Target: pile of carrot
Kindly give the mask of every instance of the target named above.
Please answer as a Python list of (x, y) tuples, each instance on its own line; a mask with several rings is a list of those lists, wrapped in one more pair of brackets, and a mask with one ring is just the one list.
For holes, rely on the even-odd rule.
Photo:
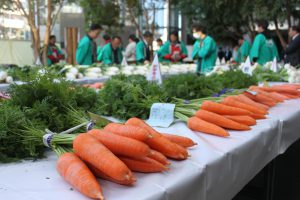
[(283, 85), (278, 85), (270, 87), (265, 87), (251, 86), (248, 90), (241, 94), (232, 96), (227, 96), (218, 102), (214, 101), (203, 101), (199, 106), (199, 110), (194, 113), (185, 114), (191, 118), (186, 119), (188, 126), (191, 130), (224, 137), (228, 137), (229, 135), (227, 129), (232, 130), (245, 131), (250, 130), (252, 126), (256, 125), (256, 120), (265, 119), (269, 109), (286, 100), (300, 98), (300, 84), (285, 84)]
[(84, 84), (83, 87), (91, 88), (96, 89), (102, 89), (104, 87), (104, 83), (98, 82), (97, 82), (93, 84)]
[[(74, 153), (65, 152), (59, 158), (57, 164), (57, 170), (61, 176), (75, 188), (83, 194), (91, 198), (100, 200), (104, 199), (100, 185), (96, 177), (124, 185), (133, 185), (137, 180), (133, 172), (150, 173), (156, 173), (163, 172), (170, 169), (170, 163), (168, 159), (177, 160), (183, 160), (187, 159), (189, 155), (187, 149), (197, 144), (194, 141), (186, 137), (165, 133), (161, 133), (157, 131), (140, 119), (136, 118), (131, 118), (123, 124), (114, 123), (110, 123), (102, 129), (94, 129), (76, 136), (73, 140), (73, 149)], [(256, 121), (260, 119), (265, 119), (269, 109), (286, 100), (292, 99), (300, 97), (300, 85), (293, 85), (287, 84), (278, 86), (266, 87), (251, 86), (246, 92), (241, 94), (232, 96), (228, 96), (219, 101), (213, 101), (207, 100), (198, 105), (196, 110), (179, 113), (182, 118), (187, 121), (188, 127), (192, 130), (224, 137), (230, 136), (228, 130), (246, 131), (251, 130), (251, 126), (256, 125)]]
[(115, 183), (129, 186), (134, 184), (137, 180), (132, 172), (149, 173), (156, 173), (163, 172), (170, 169), (170, 163), (168, 159), (179, 160), (183, 160), (187, 159), (189, 155), (187, 149), (197, 144), (187, 137), (164, 133), (159, 133), (142, 120), (137, 118), (131, 118), (124, 124), (114, 123), (110, 123), (102, 129), (94, 129), (76, 136), (73, 140), (73, 149), (74, 153), (64, 153), (59, 159), (57, 163), (57, 170), (61, 176), (75, 188), (83, 194), (91, 198), (102, 200), (104, 199), (100, 185), (96, 177), (110, 181)]

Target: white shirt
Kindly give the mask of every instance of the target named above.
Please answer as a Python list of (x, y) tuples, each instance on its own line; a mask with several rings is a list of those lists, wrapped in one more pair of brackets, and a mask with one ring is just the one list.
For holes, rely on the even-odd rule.
[(300, 35), (299, 34), (298, 32), (295, 36), (293, 36), (292, 40), (293, 40)]
[(128, 62), (129, 61), (136, 61), (136, 43), (134, 42), (130, 42), (127, 46), (125, 50), (125, 56)]

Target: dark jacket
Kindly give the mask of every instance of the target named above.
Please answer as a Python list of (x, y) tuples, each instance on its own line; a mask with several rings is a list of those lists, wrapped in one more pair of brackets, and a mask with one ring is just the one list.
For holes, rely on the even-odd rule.
[(289, 45), (287, 46), (286, 51), (285, 50), (287, 62), (291, 64), (292, 66), (296, 66), (300, 64), (300, 33), (295, 39), (291, 41)]

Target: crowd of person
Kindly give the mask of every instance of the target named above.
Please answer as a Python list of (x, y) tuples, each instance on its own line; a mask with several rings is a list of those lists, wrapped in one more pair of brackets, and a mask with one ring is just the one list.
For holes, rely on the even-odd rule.
[[(207, 34), (207, 30), (202, 26), (198, 24), (193, 25), (192, 30), (195, 41), (191, 57), (197, 61), (197, 73), (205, 74), (211, 71), (216, 64), (217, 58), (226, 62), (233, 61), (237, 63), (244, 63), (249, 56), (251, 62), (263, 65), (275, 58), (280, 61), (277, 47), (268, 29), (268, 22), (262, 21), (257, 23), (258, 33), (255, 37), (252, 44), (248, 40), (243, 37), (238, 38), (237, 45), (232, 52), (230, 48), (223, 49), (222, 47), (217, 48), (216, 42), (212, 36)], [(79, 42), (76, 53), (76, 62), (80, 65), (89, 65), (98, 62), (108, 65), (117, 64), (121, 64), (124, 56), (128, 63), (147, 64), (153, 59), (151, 46), (154, 38), (152, 33), (147, 31), (139, 38), (134, 34), (129, 35), (128, 40), (128, 44), (124, 50), (122, 47), (122, 42), (121, 37), (117, 36), (110, 37), (106, 34), (102, 36), (104, 43), (104, 47), (97, 46), (95, 41), (99, 36), (102, 31), (102, 26), (93, 23), (85, 36)], [(188, 57), (188, 51), (184, 42), (179, 40), (179, 36), (177, 31), (172, 31), (169, 35), (169, 40), (164, 43), (160, 38), (156, 39), (158, 49), (156, 52), (159, 58), (160, 62), (181, 62)], [(286, 63), (290, 63), (293, 67), (300, 64), (300, 36), (299, 38), (300, 28), (297, 26), (292, 26), (289, 31), (289, 35), (291, 39), (290, 43), (285, 48), (285, 55), (283, 59)], [(60, 49), (56, 45), (56, 37), (51, 35), (48, 52), (48, 65), (54, 64), (65, 58)]]

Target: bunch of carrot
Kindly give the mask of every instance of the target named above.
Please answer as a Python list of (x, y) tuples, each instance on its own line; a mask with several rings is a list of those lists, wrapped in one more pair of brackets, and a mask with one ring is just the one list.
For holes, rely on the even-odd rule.
[(98, 82), (91, 84), (84, 84), (83, 87), (91, 88), (96, 89), (102, 89), (104, 87), (104, 83)]
[(131, 118), (124, 124), (110, 123), (102, 129), (94, 129), (78, 135), (70, 135), (68, 139), (55, 144), (57, 147), (72, 143), (73, 153), (65, 152), (60, 154), (57, 164), (57, 169), (60, 175), (67, 181), (83, 194), (91, 198), (98, 199), (103, 199), (101, 188), (95, 177), (97, 177), (124, 185), (132, 185), (137, 180), (132, 172), (150, 173), (161, 172), (168, 170), (170, 163), (167, 158), (178, 160), (185, 160), (188, 156), (187, 148), (197, 145), (192, 140), (186, 137), (178, 136), (172, 134), (160, 133), (155, 130), (140, 119), (136, 118)]
[(256, 125), (256, 120), (265, 119), (269, 109), (277, 104), (289, 99), (300, 98), (300, 93), (298, 90), (300, 86), (299, 84), (287, 84), (283, 85), (278, 85), (270, 87), (264, 87), (252, 86), (246, 91), (241, 94), (229, 96), (222, 98), (213, 98), (202, 100), (200, 99), (189, 104), (177, 104), (175, 110), (176, 117), (187, 122), (188, 127), (192, 130), (215, 135), (225, 137), (229, 136), (227, 129), (231, 130), (246, 131), (251, 129), (250, 126)]

